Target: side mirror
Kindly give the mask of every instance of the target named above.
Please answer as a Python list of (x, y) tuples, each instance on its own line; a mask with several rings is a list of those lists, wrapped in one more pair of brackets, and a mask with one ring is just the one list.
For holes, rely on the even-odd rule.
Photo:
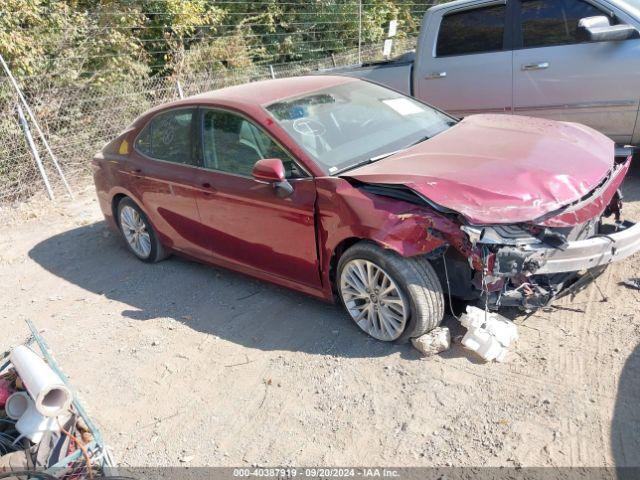
[(640, 38), (640, 32), (632, 26), (624, 24), (616, 25), (611, 25), (608, 17), (604, 16), (596, 16), (594, 17), (587, 17), (580, 20), (578, 24), (578, 39), (582, 41), (600, 42), (609, 41), (620, 41)]
[(282, 198), (290, 196), (293, 192), (293, 186), (287, 181), (284, 166), (281, 160), (276, 158), (258, 160), (253, 168), (252, 175), (255, 180), (262, 183), (268, 183), (273, 185), (278, 196)]
[(259, 182), (268, 183), (280, 182), (285, 181), (285, 171), (284, 166), (281, 160), (276, 158), (272, 158), (268, 159), (263, 159), (256, 162), (253, 169), (252, 174), (253, 178)]

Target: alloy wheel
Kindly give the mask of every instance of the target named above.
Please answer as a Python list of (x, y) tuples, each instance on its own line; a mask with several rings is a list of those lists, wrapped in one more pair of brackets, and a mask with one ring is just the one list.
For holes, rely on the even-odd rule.
[(151, 253), (151, 240), (150, 235), (144, 220), (138, 211), (130, 206), (126, 205), (121, 209), (120, 216), (120, 225), (125, 238), (136, 255), (144, 259), (148, 258)]
[(340, 281), (340, 290), (343, 301), (350, 315), (361, 329), (376, 339), (384, 341), (392, 341), (398, 339), (404, 331), (408, 318), (410, 310), (398, 287), (393, 280), (382, 268), (370, 261), (361, 259), (356, 259), (348, 262), (342, 270)]

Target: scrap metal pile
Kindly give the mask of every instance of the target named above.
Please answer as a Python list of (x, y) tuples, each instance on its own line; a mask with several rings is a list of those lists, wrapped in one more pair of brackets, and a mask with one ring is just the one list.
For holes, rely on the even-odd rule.
[[(103, 475), (104, 469), (113, 465), (98, 430), (86, 415), (82, 406), (74, 395), (64, 376), (51, 356), (45, 343), (29, 321), (32, 336), (26, 345), (20, 345), (0, 356), (0, 478), (26, 478), (37, 471), (36, 478), (71, 478), (80, 480)], [(40, 355), (30, 348), (31, 343), (37, 345)]]

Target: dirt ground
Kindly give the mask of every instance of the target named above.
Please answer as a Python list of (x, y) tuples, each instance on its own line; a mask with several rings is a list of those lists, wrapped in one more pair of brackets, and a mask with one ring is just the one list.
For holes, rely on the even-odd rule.
[[(599, 280), (572, 300), (563, 299), (553, 311), (517, 317), (520, 338), (506, 364), (484, 364), (458, 346), (438, 357), (422, 361), (410, 346), (387, 345), (367, 338), (334, 306), (224, 270), (209, 267), (174, 257), (157, 265), (142, 264), (131, 256), (103, 222), (91, 187), (73, 202), (65, 201), (42, 208), (29, 208), (0, 228), (0, 347), (22, 342), (28, 333), (23, 320), (32, 319), (41, 329), (114, 451), (117, 462), (124, 466), (204, 465), (245, 466), (251, 465), (536, 466), (640, 466), (640, 292), (618, 285), (625, 278), (640, 276), (640, 255), (608, 269)], [(626, 217), (640, 219), (640, 174), (626, 182)], [(455, 328), (454, 319), (445, 322)]]

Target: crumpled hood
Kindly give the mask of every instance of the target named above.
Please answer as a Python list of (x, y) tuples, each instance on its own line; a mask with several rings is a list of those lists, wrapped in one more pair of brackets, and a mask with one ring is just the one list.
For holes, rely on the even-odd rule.
[(473, 224), (492, 224), (530, 222), (580, 199), (599, 185), (613, 167), (615, 154), (614, 143), (602, 134), (582, 125), (509, 115), (474, 115), (466, 118), (455, 126), (429, 140), (379, 161), (350, 171), (342, 175), (367, 183), (407, 186), (437, 204), (460, 213)]

